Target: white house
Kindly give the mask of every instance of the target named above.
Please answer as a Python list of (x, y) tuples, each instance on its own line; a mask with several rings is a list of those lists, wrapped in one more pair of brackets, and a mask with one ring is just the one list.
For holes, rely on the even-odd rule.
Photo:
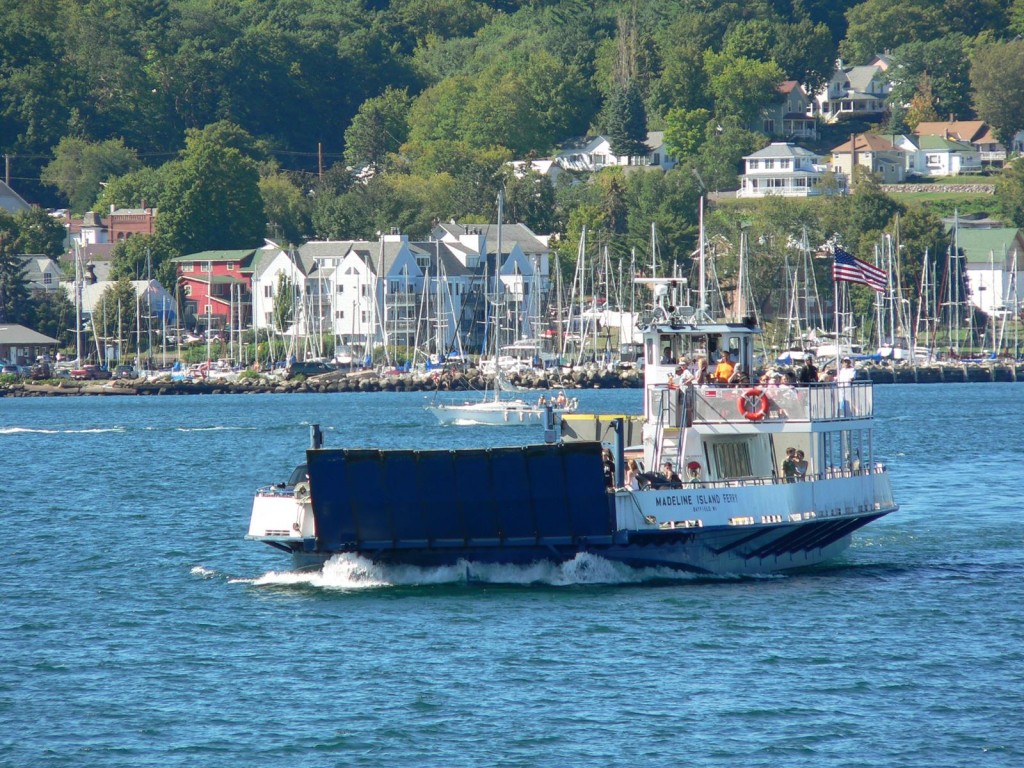
[(1012, 312), (1015, 304), (1019, 308), (1022, 297), (1019, 292), (1020, 281), (1024, 276), (1024, 235), (1019, 229), (1011, 227), (981, 228), (962, 227), (956, 233), (957, 246), (964, 252), (970, 303), (989, 314), (997, 314), (1004, 311)]
[(58, 290), (59, 285), (62, 275), (61, 270), (55, 260), (49, 257), (40, 255), (25, 255), (21, 257), (24, 263), (24, 279), (29, 289), (33, 291), (45, 293), (52, 293)]
[(907, 170), (909, 174), (938, 177), (981, 172), (981, 152), (977, 147), (968, 143), (937, 136), (925, 135), (923, 136), (896, 136), (896, 144), (907, 153)]
[(843, 119), (852, 118), (879, 120), (885, 116), (887, 110), (886, 101), (892, 89), (892, 85), (885, 73), (887, 66), (881, 57), (871, 64), (851, 67), (843, 67), (843, 61), (839, 61), (826, 87), (815, 95), (817, 113), (825, 123), (835, 123)]
[[(741, 185), (736, 197), (763, 197), (771, 195), (794, 196), (813, 196), (827, 192), (820, 184), (828, 171), (820, 156), (806, 149), (787, 142), (775, 142), (745, 158), (745, 172), (741, 177)], [(845, 191), (846, 181), (844, 176), (836, 175), (837, 187), (836, 192)]]
[(568, 141), (555, 156), (554, 161), (561, 169), (582, 172), (595, 172), (607, 167), (630, 166), (639, 166), (658, 167), (664, 170), (671, 169), (677, 164), (676, 160), (668, 156), (664, 144), (664, 131), (652, 131), (647, 134), (645, 142), (649, 150), (644, 156), (617, 156), (612, 152), (610, 140), (603, 136), (588, 137)]

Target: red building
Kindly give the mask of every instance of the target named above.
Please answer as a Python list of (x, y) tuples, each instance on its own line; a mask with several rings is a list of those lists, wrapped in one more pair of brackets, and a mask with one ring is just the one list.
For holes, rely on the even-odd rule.
[(186, 328), (200, 330), (218, 330), (247, 327), (251, 322), (251, 288), (252, 264), (256, 249), (240, 250), (206, 251), (173, 259), (177, 269), (179, 300)]

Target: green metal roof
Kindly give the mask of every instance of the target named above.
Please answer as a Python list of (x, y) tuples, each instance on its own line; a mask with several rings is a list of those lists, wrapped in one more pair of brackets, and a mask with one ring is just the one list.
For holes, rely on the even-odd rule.
[(215, 262), (238, 262), (243, 261), (249, 258), (255, 253), (256, 249), (247, 249), (243, 250), (215, 250), (207, 251), (176, 257), (170, 261), (176, 263)]
[(997, 264), (1008, 253), (1012, 252), (1015, 247), (1020, 247), (1022, 242), (1019, 229), (1010, 227), (1006, 228), (980, 229), (960, 228), (957, 237), (958, 245), (964, 252), (969, 263), (978, 263), (987, 264), (990, 260), (990, 254), (994, 254)]

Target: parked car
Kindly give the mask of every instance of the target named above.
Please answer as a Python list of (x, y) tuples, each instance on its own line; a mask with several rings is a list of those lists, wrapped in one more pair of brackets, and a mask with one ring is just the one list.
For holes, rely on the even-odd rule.
[(126, 364), (120, 364), (114, 370), (113, 377), (117, 379), (136, 379), (138, 376), (133, 366)]
[(0, 374), (5, 374), (17, 376), (21, 376), (24, 375), (24, 371), (21, 366), (14, 364), (4, 364), (0, 370)]
[(334, 371), (337, 369), (333, 366), (323, 361), (296, 361), (287, 366), (285, 373), (285, 378), (290, 379), (300, 375), (307, 377), (315, 376)]
[(51, 367), (48, 362), (40, 361), (33, 365), (29, 371), (29, 376), (34, 380), (40, 380), (52, 378), (52, 372)]
[(79, 368), (71, 370), (71, 378), (77, 380), (103, 380), (111, 378), (111, 372), (97, 365), (91, 364), (87, 364)]

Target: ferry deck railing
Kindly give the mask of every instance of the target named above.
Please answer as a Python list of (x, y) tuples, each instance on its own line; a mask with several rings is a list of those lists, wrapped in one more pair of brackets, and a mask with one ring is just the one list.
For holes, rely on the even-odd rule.
[[(654, 408), (661, 422), (667, 415), (671, 422), (677, 422), (684, 413), (687, 423), (769, 423), (783, 421), (839, 421), (871, 418), (873, 414), (873, 392), (871, 381), (856, 381), (848, 383), (818, 383), (800, 386), (788, 385), (746, 386), (698, 386), (692, 385), (677, 389), (669, 385), (657, 385), (653, 388)], [(740, 407), (741, 399), (754, 405), (746, 407), (746, 413)], [(672, 407), (666, 407), (665, 402), (673, 403)]]

